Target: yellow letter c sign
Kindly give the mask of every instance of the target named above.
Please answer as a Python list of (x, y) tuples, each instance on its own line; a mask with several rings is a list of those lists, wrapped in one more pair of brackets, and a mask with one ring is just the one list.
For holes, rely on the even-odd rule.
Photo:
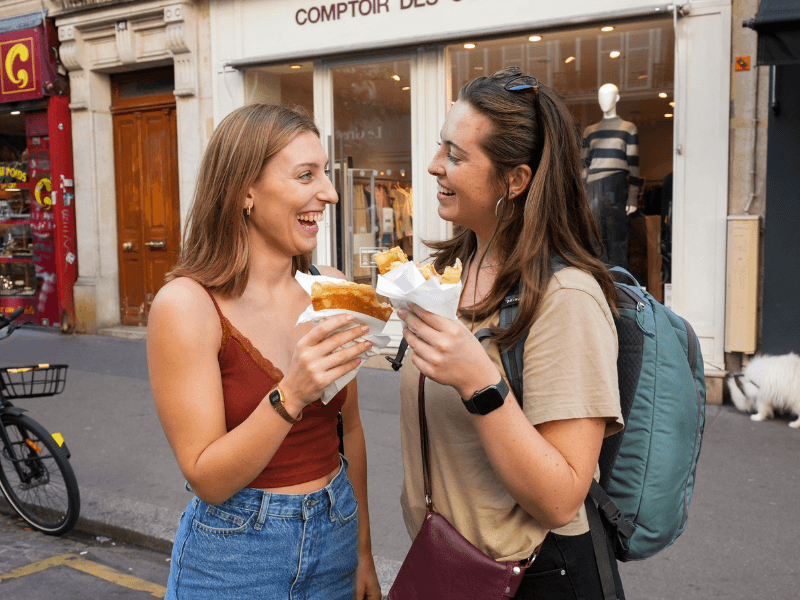
[(19, 69), (15, 74), (14, 69), (14, 62), (18, 59), (24, 63), (28, 61), (29, 57), (29, 49), (25, 44), (17, 43), (10, 50), (6, 55), (5, 64), (5, 71), (10, 80), (20, 88), (26, 88), (29, 80), (29, 73), (24, 69)]

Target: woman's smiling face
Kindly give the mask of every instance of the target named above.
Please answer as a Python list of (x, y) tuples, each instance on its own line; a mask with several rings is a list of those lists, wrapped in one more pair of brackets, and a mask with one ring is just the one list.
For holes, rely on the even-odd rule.
[(317, 136), (312, 132), (304, 132), (297, 135), (282, 149), (269, 160), (261, 175), (248, 191), (244, 206), (252, 206), (250, 224), (269, 245), (290, 256), (295, 256), (312, 251), (317, 245), (318, 222), (322, 221), (326, 205), (338, 202), (338, 196), (327, 174), (327, 157)]
[(438, 187), (439, 215), (443, 219), (468, 228), (482, 238), (489, 238), (496, 225), (495, 205), (502, 194), (495, 181), (493, 165), (481, 146), (482, 139), (491, 134), (492, 126), (488, 118), (478, 112), (467, 102), (459, 100), (450, 109), (442, 129), (440, 147), (428, 168), (429, 173), (437, 178)]

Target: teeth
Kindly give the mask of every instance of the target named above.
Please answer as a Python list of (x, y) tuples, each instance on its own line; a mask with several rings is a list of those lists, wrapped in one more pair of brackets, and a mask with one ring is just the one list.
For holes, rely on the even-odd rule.
[(451, 195), (455, 194), (455, 192), (445, 187), (440, 184), (438, 184), (438, 192), (447, 195)]
[(297, 219), (304, 221), (313, 222), (317, 222), (323, 220), (324, 212), (309, 212), (298, 215)]

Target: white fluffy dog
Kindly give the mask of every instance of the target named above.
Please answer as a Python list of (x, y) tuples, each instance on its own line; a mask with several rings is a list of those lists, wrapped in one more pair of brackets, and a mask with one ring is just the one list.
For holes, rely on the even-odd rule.
[(733, 402), (738, 410), (745, 412), (756, 412), (750, 416), (754, 421), (762, 421), (773, 416), (774, 411), (790, 411), (799, 417), (790, 423), (790, 427), (800, 429), (800, 356), (794, 353), (783, 355), (761, 355), (753, 357), (741, 373), (735, 373), (727, 375), (727, 385)]

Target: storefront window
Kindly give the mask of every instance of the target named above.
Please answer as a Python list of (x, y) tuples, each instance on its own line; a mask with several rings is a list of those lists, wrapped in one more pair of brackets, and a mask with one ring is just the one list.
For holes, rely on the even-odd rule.
[(301, 62), (282, 65), (251, 68), (245, 71), (245, 103), (264, 102), (297, 108), (301, 108), (313, 118), (314, 114), (313, 91), (313, 64), (309, 62)]
[[(607, 250), (607, 261), (628, 268), (657, 299), (663, 299), (663, 286), (671, 281), (671, 208), (674, 95), (674, 34), (672, 21), (660, 20), (545, 32), (530, 31), (525, 35), (468, 44), (455, 44), (448, 47), (452, 86), (452, 100), (457, 99), (459, 89), (468, 81), (514, 64), (552, 88), (564, 99), (579, 123), (584, 136), (584, 146), (596, 126), (609, 123), (598, 103), (598, 90), (607, 83), (616, 86), (620, 97), (614, 109), (621, 120), (635, 126), (636, 139), (630, 135), (633, 130), (624, 124), (628, 142), (638, 142), (626, 164), (619, 164), (620, 172), (627, 170), (627, 194), (637, 209), (632, 213), (624, 208), (614, 217), (598, 209), (596, 213)], [(594, 200), (599, 204), (609, 203), (609, 193), (596, 192), (602, 196)], [(591, 181), (591, 165), (587, 165), (586, 179)], [(610, 219), (614, 221), (610, 229), (617, 232), (608, 235)]]
[[(37, 291), (37, 284), (33, 250), (34, 242), (32, 235), (31, 202), (29, 183), (29, 165), (28, 150), (25, 132), (25, 117), (17, 111), (0, 115), (0, 209), (0, 298), (33, 297)], [(16, 308), (15, 303), (8, 304), (0, 299), (0, 310), (5, 311), (6, 306)]]
[(339, 267), (357, 282), (375, 284), (377, 273), (372, 256), (377, 251), (399, 246), (413, 259), (413, 243), (411, 169), (411, 91), (409, 79), (410, 68), (408, 60), (399, 60), (333, 68), (335, 156), (335, 165), (341, 176), (337, 180), (341, 200), (337, 209), (337, 252), (342, 259)]

